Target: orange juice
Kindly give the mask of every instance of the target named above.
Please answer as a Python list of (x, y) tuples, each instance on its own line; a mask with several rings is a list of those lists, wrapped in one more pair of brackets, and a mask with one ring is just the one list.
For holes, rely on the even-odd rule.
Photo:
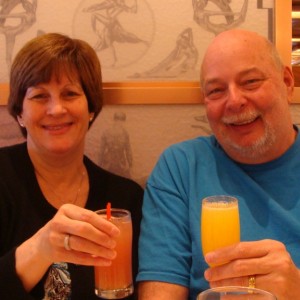
[(132, 256), (131, 252), (132, 244), (132, 225), (130, 215), (130, 213), (124, 217), (120, 217), (120, 215), (115, 216), (115, 209), (112, 209), (112, 216), (110, 220), (112, 222), (120, 229), (120, 235), (116, 239), (116, 249), (117, 255), (110, 266), (104, 267), (95, 267), (95, 292), (100, 297), (110, 299), (121, 299), (133, 293), (132, 268)]
[[(221, 201), (209, 201), (209, 196), (207, 202), (204, 198), (202, 205), (201, 230), (201, 234), (203, 254), (205, 255), (209, 252), (217, 249), (223, 247), (236, 243), (240, 241), (240, 227), (239, 218), (238, 203), (236, 198), (230, 197), (229, 201), (227, 201), (228, 196), (219, 196), (222, 197)], [(214, 198), (217, 196), (213, 196)]]

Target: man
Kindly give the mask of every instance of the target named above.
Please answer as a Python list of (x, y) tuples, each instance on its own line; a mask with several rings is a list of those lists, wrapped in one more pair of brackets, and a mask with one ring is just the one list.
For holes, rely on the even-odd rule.
[[(220, 34), (213, 40), (204, 57), (201, 72), (201, 82), (208, 120), (215, 135), (208, 137), (201, 137), (172, 146), (164, 152), (148, 180), (144, 201), (142, 229), (139, 248), (140, 266), (138, 277), (139, 285), (139, 299), (171, 300), (195, 299), (198, 293), (207, 288), (228, 285), (253, 286), (270, 291), (276, 295), (279, 300), (299, 299), (300, 291), (300, 201), (300, 139), (297, 128), (293, 125), (289, 107), (293, 92), (294, 78), (289, 67), (283, 66), (273, 45), (263, 37), (256, 33), (243, 30), (230, 30)], [(241, 230), (241, 243), (208, 253), (204, 258), (201, 250), (200, 221), (201, 200), (207, 196), (219, 194), (233, 195), (239, 199)], [(216, 267), (209, 268), (207, 263)]]

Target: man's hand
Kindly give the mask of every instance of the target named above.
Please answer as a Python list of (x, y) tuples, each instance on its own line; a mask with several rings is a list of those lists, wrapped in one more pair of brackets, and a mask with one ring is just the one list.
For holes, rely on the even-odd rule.
[(251, 242), (243, 242), (208, 253), (205, 257), (206, 262), (215, 266), (206, 270), (204, 274), (205, 278), (209, 281), (211, 287), (231, 285), (244, 286), (249, 286), (249, 280), (250, 276), (255, 276), (255, 287), (268, 291), (277, 296), (278, 300), (299, 299), (300, 291), (300, 274), (299, 270), (295, 265), (285, 247), (283, 243), (273, 240), (262, 240)]

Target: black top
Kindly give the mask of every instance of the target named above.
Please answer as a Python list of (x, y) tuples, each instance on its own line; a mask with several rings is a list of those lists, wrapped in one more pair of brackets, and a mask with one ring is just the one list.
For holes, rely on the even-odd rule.
[[(33, 235), (56, 214), (57, 209), (50, 205), (43, 195), (37, 181), (32, 164), (27, 151), (26, 143), (0, 148), (0, 300), (9, 300), (44, 299), (44, 282), (47, 274), (29, 294), (25, 291), (15, 271), (15, 251), (16, 247)], [(105, 208), (107, 202), (111, 202), (112, 207), (128, 209), (131, 213), (133, 225), (133, 277), (137, 275), (138, 259), (138, 241), (140, 226), (143, 190), (139, 185), (131, 180), (110, 173), (100, 168), (85, 156), (84, 161), (88, 174), (90, 187), (88, 199), (85, 208), (95, 211), (96, 210)], [(93, 267), (90, 267), (68, 264), (69, 271), (71, 275), (72, 300), (83, 300), (99, 299), (94, 292), (94, 274)], [(137, 299), (136, 295), (127, 299)]]

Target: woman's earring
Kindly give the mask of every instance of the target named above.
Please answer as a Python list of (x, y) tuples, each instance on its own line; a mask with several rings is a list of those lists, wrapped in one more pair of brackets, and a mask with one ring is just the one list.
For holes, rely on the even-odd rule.
[(92, 122), (94, 118), (94, 113), (91, 113), (90, 115), (89, 122)]
[(18, 115), (17, 118), (18, 124), (19, 122), (20, 127), (24, 128), (25, 126), (23, 122), (20, 120), (22, 120), (20, 115)]

